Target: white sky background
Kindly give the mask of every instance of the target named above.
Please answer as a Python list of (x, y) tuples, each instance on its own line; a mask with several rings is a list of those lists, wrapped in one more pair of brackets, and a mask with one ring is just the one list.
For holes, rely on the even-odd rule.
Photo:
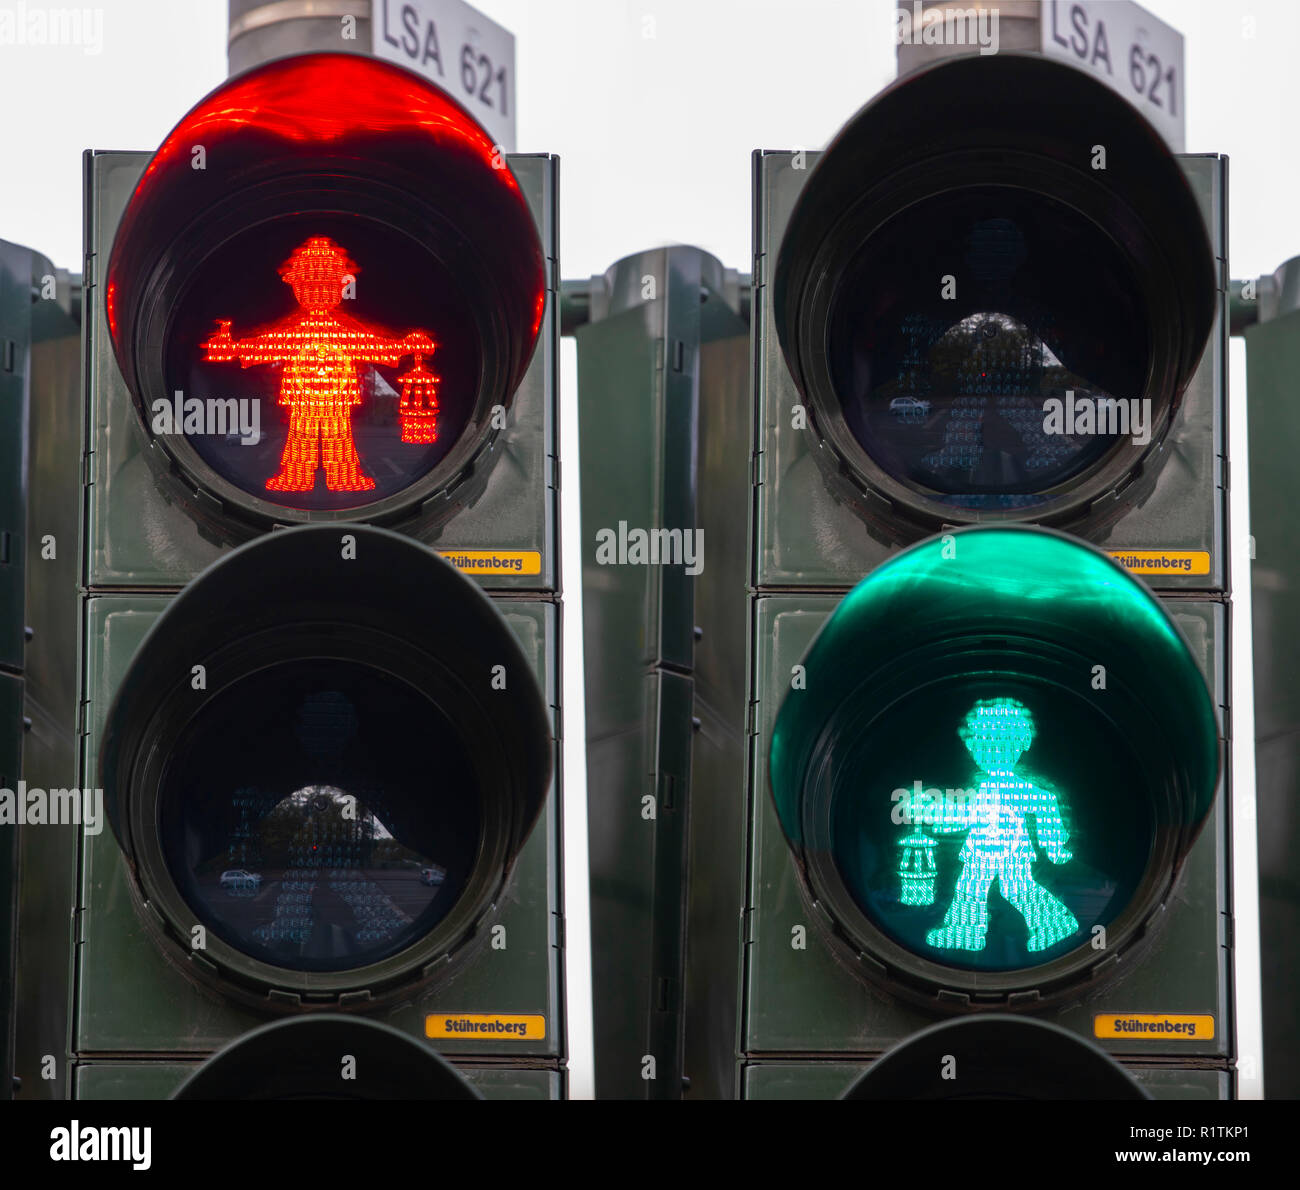
[[(620, 256), (667, 242), (696, 243), (742, 271), (750, 271), (749, 158), (752, 148), (822, 147), (842, 122), (894, 75), (894, 0), (478, 0), (477, 8), (516, 33), (520, 150), (556, 152), (562, 159), (562, 272), (569, 279), (602, 272)], [(106, 0), (103, 11), (103, 52), (92, 56), (75, 47), (0, 46), (0, 237), (36, 248), (64, 267), (80, 272), (82, 149), (154, 149), (189, 107), (225, 78), (226, 0)], [(1185, 35), (1189, 150), (1229, 154), (1232, 276), (1257, 276), (1300, 253), (1300, 150), (1294, 131), (1300, 109), (1295, 60), (1300, 38), (1300, 5), (1293, 0), (1147, 0), (1145, 7)], [(45, 7), (39, 0), (0, 0), (0, 10)], [(55, 7), (84, 7), (74, 0), (55, 0)], [(1246, 17), (1254, 17), (1254, 37), (1246, 37)]]

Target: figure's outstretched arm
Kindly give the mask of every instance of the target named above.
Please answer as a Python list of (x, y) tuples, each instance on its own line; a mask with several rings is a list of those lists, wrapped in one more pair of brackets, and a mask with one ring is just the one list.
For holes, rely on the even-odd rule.
[(1025, 813), (1033, 815), (1038, 843), (1052, 864), (1063, 864), (1073, 858), (1073, 853), (1067, 845), (1070, 837), (1070, 833), (1062, 818), (1058, 801), (1053, 791), (1034, 785), (1030, 789)]
[(355, 344), (349, 346), (353, 358), (358, 361), (395, 366), (406, 356), (431, 353), (435, 347), (435, 341), (422, 331), (413, 331), (399, 339), (389, 339), (374, 333), (357, 330)]
[(276, 328), (244, 340), (234, 340), (230, 334), (231, 320), (219, 320), (217, 330), (201, 346), (204, 351), (204, 362), (231, 362), (238, 360), (243, 367), (286, 361), (292, 357), (292, 350), (286, 346)]
[(230, 362), (237, 358), (237, 346), (230, 333), (231, 320), (220, 320), (217, 325), (217, 330), (204, 342), (200, 346), (204, 353), (203, 362)]

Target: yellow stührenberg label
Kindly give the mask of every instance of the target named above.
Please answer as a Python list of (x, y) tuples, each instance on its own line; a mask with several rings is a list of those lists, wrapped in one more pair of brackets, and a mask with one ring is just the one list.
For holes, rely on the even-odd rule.
[(542, 1040), (545, 1036), (545, 1016), (538, 1014), (448, 1013), (426, 1015), (425, 1033), (428, 1038), (466, 1040)]
[(1214, 1038), (1214, 1020), (1213, 1015), (1145, 1013), (1113, 1013), (1094, 1015), (1094, 1035), (1099, 1038), (1133, 1040), (1209, 1040)]
[(540, 551), (518, 551), (483, 549), (470, 550), (451, 550), (439, 551), (440, 555), (463, 573), (501, 575), (507, 574), (540, 575), (542, 559)]
[(1145, 576), (1192, 575), (1202, 576), (1210, 574), (1210, 553), (1206, 551), (1154, 550), (1109, 550), (1108, 555), (1126, 569), (1136, 574)]

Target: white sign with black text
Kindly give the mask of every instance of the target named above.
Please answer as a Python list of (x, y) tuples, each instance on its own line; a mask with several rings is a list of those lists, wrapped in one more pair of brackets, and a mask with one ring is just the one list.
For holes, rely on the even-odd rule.
[(1041, 15), (1041, 45), (1043, 52), (1066, 60), (1093, 73), (1134, 104), (1162, 135), (1175, 153), (1185, 150), (1184, 51), (1182, 34), (1129, 0), (1043, 0)]
[(493, 137), (493, 141), (507, 153), (515, 151), (515, 35), (460, 0), (372, 0), (372, 42), (374, 55), (421, 73), (459, 100)]

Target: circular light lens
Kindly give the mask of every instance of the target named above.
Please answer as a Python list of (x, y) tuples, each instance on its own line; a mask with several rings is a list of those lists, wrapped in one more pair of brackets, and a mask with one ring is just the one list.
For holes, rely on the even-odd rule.
[(856, 904), (877, 928), (917, 955), (946, 966), (975, 971), (1004, 971), (1035, 967), (1088, 944), (1129, 905), (1147, 868), (1155, 831), (1146, 770), (1123, 733), (1090, 701), (1058, 685), (990, 674), (936, 684), (902, 697), (842, 744), (830, 744), (831, 832), (835, 866)]
[(385, 959), (428, 933), (454, 906), (469, 880), (481, 837), (481, 802), (470, 759), (450, 721), (431, 700), (389, 675), (352, 661), (312, 660), (279, 664), (259, 671), (212, 698), (179, 740), (163, 777), (159, 811), (160, 836), (169, 873), (199, 921), (229, 944), (257, 960), (300, 971), (341, 971)]
[(1120, 441), (1149, 441), (1160, 413), (1146, 392), (1151, 337), (1131, 259), (1093, 221), (1050, 196), (1005, 186), (983, 186), (949, 191), (911, 205), (869, 236), (851, 261), (832, 301), (827, 339), (830, 374), (845, 422), (863, 451), (889, 476), (938, 504), (973, 512), (1033, 508), (1052, 498), (1046, 494), (1091, 469)]
[(1100, 552), (1060, 533), (1026, 526), (971, 527), (932, 538), (894, 556), (843, 597), (802, 658), (799, 683), (783, 696), (771, 736), (768, 777), (782, 829), (797, 858), (804, 889), (835, 927), (826, 931), (833, 945), (866, 976), (925, 1002), (974, 996), (986, 1003), (1031, 993), (1036, 1002), (1069, 994), (1095, 976), (1101, 959), (1123, 954), (1146, 938), (1186, 854), (1211, 811), (1219, 770), (1219, 737), (1214, 707), (1200, 667), (1168, 614), (1146, 588)]
[(165, 371), (168, 399), (155, 400), (150, 411), (153, 433), (182, 437), (206, 465), (236, 488), (280, 507), (313, 511), (358, 508), (398, 493), (428, 473), (455, 445), (473, 413), (481, 365), (479, 335), (462, 291), (445, 267), (415, 240), (375, 221), (317, 214), (262, 223), (227, 242), (203, 261), (179, 301), (168, 330)]

